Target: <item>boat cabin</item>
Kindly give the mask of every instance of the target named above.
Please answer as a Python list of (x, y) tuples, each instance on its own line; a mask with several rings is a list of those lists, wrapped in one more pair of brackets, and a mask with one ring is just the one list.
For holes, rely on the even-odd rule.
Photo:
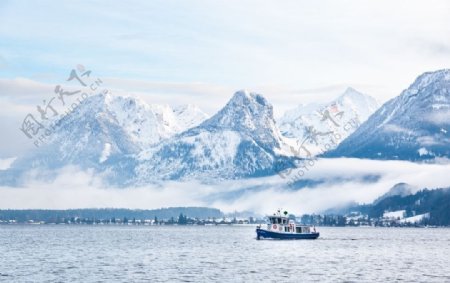
[(279, 224), (286, 225), (288, 224), (288, 220), (290, 220), (286, 217), (278, 216), (268, 216), (270, 224)]
[(273, 215), (275, 216), (268, 216), (269, 222), (267, 225), (268, 230), (291, 233), (312, 233), (311, 228), (310, 226), (302, 225), (297, 225), (294, 220), (290, 219), (287, 217), (282, 216), (278, 215)]
[(273, 215), (275, 216), (268, 216), (269, 222), (267, 225), (267, 229), (273, 231), (273, 230), (281, 232), (288, 232), (293, 233), (296, 229), (295, 221), (291, 220), (287, 217), (278, 215)]

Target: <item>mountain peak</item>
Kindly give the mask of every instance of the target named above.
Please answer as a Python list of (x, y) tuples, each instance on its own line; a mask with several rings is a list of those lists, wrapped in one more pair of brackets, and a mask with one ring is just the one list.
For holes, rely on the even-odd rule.
[(255, 104), (259, 104), (263, 106), (265, 106), (270, 105), (266, 99), (261, 95), (256, 93), (250, 92), (249, 91), (244, 89), (245, 90), (240, 90), (236, 92), (235, 93), (229, 103), (238, 104), (236, 105)]
[(225, 128), (240, 131), (255, 131), (274, 127), (275, 122), (273, 118), (273, 109), (271, 104), (261, 95), (244, 90), (236, 92), (226, 105), (216, 114), (212, 117), (204, 122), (201, 126), (205, 126), (217, 128)]
[(439, 70), (430, 72), (426, 72), (419, 76), (410, 87), (411, 88), (418, 89), (422, 89), (430, 85), (431, 84), (441, 82), (450, 82), (450, 69), (443, 69)]
[(209, 118), (209, 115), (202, 111), (197, 105), (191, 104), (184, 104), (186, 105), (181, 105), (174, 108), (173, 112), (177, 118), (180, 128), (184, 130), (194, 127), (198, 125), (208, 118)]
[(423, 73), (405, 90), (398, 96), (387, 102), (377, 111), (349, 137), (340, 144), (337, 149), (326, 155), (330, 157), (339, 156), (382, 159), (421, 160), (449, 157), (449, 141), (447, 128), (450, 105), (450, 68), (436, 71)]
[[(399, 97), (392, 99), (397, 100), (398, 108), (393, 112), (398, 113), (407, 111), (414, 112), (417, 114), (422, 113), (426, 119), (430, 114), (442, 111), (446, 112), (450, 107), (450, 69), (443, 69), (432, 72), (427, 72), (417, 77), (415, 81), (410, 85), (408, 89), (404, 90)], [(386, 122), (391, 121), (388, 118)]]
[(354, 93), (363, 94), (361, 93), (352, 87), (347, 87), (345, 91), (344, 90), (344, 94), (349, 93)]
[(398, 183), (396, 184), (384, 194), (376, 199), (373, 203), (378, 203), (385, 199), (389, 197), (396, 196), (404, 197), (410, 195), (412, 195), (414, 191), (418, 191), (417, 190), (414, 186), (401, 182), (403, 183)]
[(359, 91), (351, 87), (347, 87), (347, 88), (337, 99), (337, 101), (342, 101), (346, 99), (352, 100), (356, 102), (359, 101), (366, 101), (372, 104), (378, 104), (374, 98)]
[[(362, 93), (350, 87), (348, 87), (338, 98), (327, 103), (313, 103), (306, 105), (300, 105), (293, 109), (286, 112), (279, 122), (280, 128), (283, 136), (294, 139), (299, 143), (304, 143), (310, 153), (315, 154), (321, 151), (320, 145), (329, 144), (335, 144), (344, 139), (356, 129), (358, 124), (366, 120), (379, 106), (378, 102), (372, 97)], [(330, 121), (324, 121), (321, 113), (326, 109), (343, 124), (352, 122), (355, 127), (336, 127), (336, 124)], [(338, 141), (333, 139), (331, 135), (325, 134), (331, 132), (338, 134), (342, 138)], [(316, 136), (311, 140), (311, 130), (322, 134)]]
[(292, 166), (292, 160), (284, 154), (285, 144), (274, 121), (272, 105), (261, 95), (242, 90), (235, 93), (226, 105), (216, 114), (201, 124), (180, 134), (141, 154), (140, 158), (141, 162), (136, 171), (141, 181), (150, 180), (157, 178), (168, 179), (180, 179), (196, 177), (209, 178), (238, 178), (252, 176), (262, 176), (274, 173), (274, 166)]
[(351, 87), (347, 87), (346, 89), (341, 96), (341, 97), (350, 96), (350, 97), (352, 96), (365, 97), (366, 95), (362, 93)]
[(246, 89), (243, 89), (236, 91), (233, 96), (234, 97), (239, 97), (241, 96), (246, 97), (250, 97), (250, 92)]

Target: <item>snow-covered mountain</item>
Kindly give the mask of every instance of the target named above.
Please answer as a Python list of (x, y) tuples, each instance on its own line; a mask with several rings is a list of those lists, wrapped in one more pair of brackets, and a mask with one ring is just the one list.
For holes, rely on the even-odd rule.
[(203, 181), (241, 178), (274, 174), (287, 167), (293, 166), (293, 158), (285, 155), (287, 147), (273, 119), (273, 109), (266, 99), (260, 95), (239, 90), (232, 98), (225, 107), (212, 117), (205, 120), (206, 115), (193, 105), (184, 106), (173, 109), (168, 106), (149, 105), (135, 98), (99, 94), (86, 99), (70, 113), (57, 120), (54, 130), (46, 144), (34, 150), (31, 154), (17, 159), (9, 170), (1, 171), (2, 179), (12, 184), (34, 169), (38, 169), (35, 177), (47, 179), (54, 175), (54, 171), (67, 166), (75, 166), (85, 170), (92, 170), (111, 184), (126, 185), (144, 184), (159, 180), (168, 179), (175, 180), (197, 178)]
[(209, 116), (203, 112), (195, 105), (183, 105), (173, 109), (168, 105), (148, 104), (139, 99), (128, 97), (105, 95), (98, 95), (97, 99), (103, 100), (100, 104), (104, 106), (101, 111), (110, 113), (117, 122), (132, 138), (141, 148), (145, 148), (150, 145), (157, 143), (176, 134), (198, 125)]
[(349, 87), (345, 92), (336, 99), (328, 103), (313, 103), (305, 105), (303, 104), (298, 106), (294, 109), (287, 111), (278, 122), (283, 136), (295, 140), (298, 145), (303, 144), (306, 149), (299, 153), (304, 156), (309, 152), (314, 155), (333, 148), (357, 129), (361, 123), (367, 120), (370, 115), (378, 109), (379, 103), (372, 97), (361, 93)]
[(334, 157), (343, 156), (378, 159), (424, 160), (450, 156), (450, 69), (445, 69), (437, 71), (425, 73), (418, 77), (412, 85), (401, 93), (401, 95), (387, 102), (377, 111), (356, 131), (344, 141), (333, 151), (324, 156)]
[[(109, 122), (122, 129), (133, 143), (141, 149), (157, 143), (176, 134), (198, 125), (209, 117), (195, 105), (183, 105), (173, 109), (168, 105), (149, 104), (137, 98), (120, 96), (115, 96), (108, 94), (98, 94), (85, 99), (80, 106), (67, 117), (61, 115), (59, 123), (69, 123), (89, 127), (92, 122), (107, 118)], [(55, 140), (60, 140), (59, 134), (67, 135), (66, 132), (57, 131), (56, 134), (51, 136), (51, 143)], [(82, 126), (79, 130), (85, 130)], [(84, 134), (79, 132), (76, 134)]]
[(91, 96), (83, 101), (70, 113), (56, 120), (56, 125), (45, 145), (35, 149), (29, 154), (15, 160), (10, 169), (0, 171), (1, 183), (17, 184), (25, 174), (37, 168), (41, 178), (51, 178), (52, 172), (66, 166), (76, 166), (84, 170), (92, 170), (110, 183), (122, 185), (139, 185), (160, 180), (179, 180), (196, 179), (202, 181), (255, 177), (274, 174), (294, 165), (294, 161), (300, 156), (324, 152), (340, 142), (357, 128), (359, 128), (326, 156), (348, 156), (384, 159), (402, 159), (415, 160), (449, 156), (450, 148), (449, 126), (450, 116), (450, 70), (443, 70), (432, 73), (425, 73), (397, 98), (388, 102), (373, 114), (378, 105), (375, 100), (352, 89), (348, 90), (332, 103), (302, 106), (286, 113), (280, 121), (280, 130), (274, 120), (272, 105), (261, 95), (239, 90), (220, 111), (210, 118), (195, 106), (189, 105), (173, 108), (162, 105), (149, 105), (136, 98), (114, 96), (102, 94)]
[(273, 109), (266, 99), (260, 95), (244, 91), (240, 91), (235, 93), (231, 100), (215, 115), (198, 126), (179, 134), (140, 154), (139, 163), (136, 171), (139, 178), (139, 183), (145, 183), (155, 179), (180, 179), (199, 178), (203, 180), (214, 179), (231, 179), (272, 174), (277, 173), (273, 170), (282, 163), (284, 167), (292, 165), (291, 159), (283, 155), (285, 144), (273, 118)]
[(108, 94), (97, 94), (86, 99), (68, 115), (61, 116), (56, 122), (53, 132), (43, 146), (35, 149), (27, 155), (17, 159), (12, 165), (10, 172), (17, 174), (34, 169), (42, 171), (58, 169), (70, 165), (77, 166), (83, 169), (93, 169), (100, 173), (106, 174), (110, 181), (120, 183), (126, 183), (134, 178), (136, 162), (135, 156), (143, 150), (193, 126), (202, 122), (207, 116), (196, 107), (191, 105), (178, 108), (174, 110), (166, 105), (149, 105), (138, 99), (130, 97), (113, 96)]

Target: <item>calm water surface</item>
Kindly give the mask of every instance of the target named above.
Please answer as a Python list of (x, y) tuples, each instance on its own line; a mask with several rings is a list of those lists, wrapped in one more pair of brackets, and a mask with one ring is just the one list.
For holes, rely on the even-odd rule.
[(450, 282), (450, 229), (362, 228), (320, 228), (321, 237), (317, 240), (284, 241), (266, 240), (256, 241), (255, 227), (229, 226), (224, 227), (206, 226), (189, 227), (115, 226), (63, 226), (0, 226), (0, 281), (9, 282), (209, 282), (362, 282)]

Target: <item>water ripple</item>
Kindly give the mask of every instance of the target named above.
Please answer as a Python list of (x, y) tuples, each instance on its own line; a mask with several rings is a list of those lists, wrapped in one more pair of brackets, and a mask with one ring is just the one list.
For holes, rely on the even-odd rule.
[(314, 241), (256, 241), (254, 227), (232, 226), (220, 227), (184, 227), (180, 226), (138, 227), (114, 226), (56, 226), (0, 226), (0, 281), (11, 282), (216, 282), (387, 282), (395, 281), (414, 282), (449, 282), (450, 250), (450, 229), (443, 229), (325, 228), (320, 229), (321, 239)]

